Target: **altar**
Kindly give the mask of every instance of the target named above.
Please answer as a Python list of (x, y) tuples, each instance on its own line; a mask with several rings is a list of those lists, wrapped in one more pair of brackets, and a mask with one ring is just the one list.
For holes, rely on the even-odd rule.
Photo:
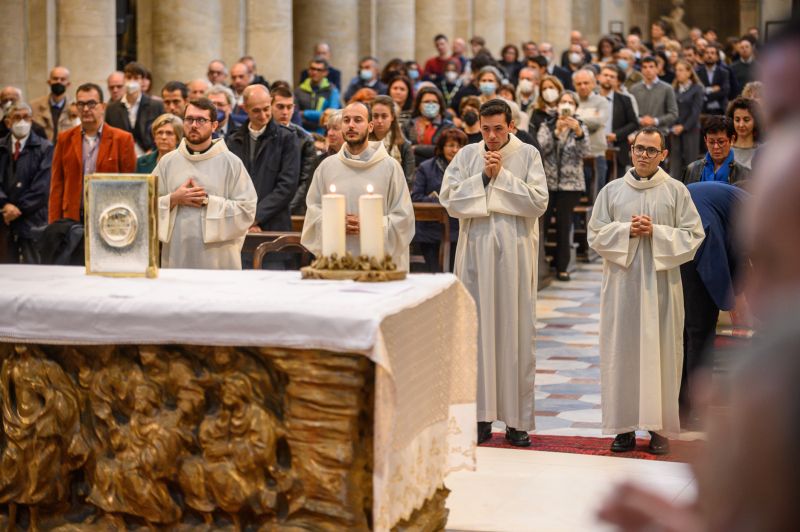
[(108, 527), (155, 526), (182, 530), (226, 528), (255, 530), (377, 530), (442, 529), (447, 521), (445, 475), (452, 470), (475, 468), (477, 321), (474, 302), (453, 274), (413, 275), (400, 282), (303, 281), (298, 272), (161, 270), (157, 279), (123, 279), (87, 276), (82, 267), (2, 266), (0, 270), (0, 529), (10, 521), (43, 529), (84, 530)]

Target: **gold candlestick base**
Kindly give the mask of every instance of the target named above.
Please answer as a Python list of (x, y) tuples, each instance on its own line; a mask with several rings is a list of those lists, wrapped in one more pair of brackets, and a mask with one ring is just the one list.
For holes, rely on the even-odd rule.
[(334, 254), (328, 257), (321, 257), (317, 259), (309, 266), (301, 269), (302, 279), (351, 280), (362, 282), (383, 282), (401, 280), (406, 279), (407, 271), (398, 271), (390, 255), (386, 255), (383, 260), (379, 260), (375, 257), (360, 256), (356, 258), (347, 252), (342, 258)]

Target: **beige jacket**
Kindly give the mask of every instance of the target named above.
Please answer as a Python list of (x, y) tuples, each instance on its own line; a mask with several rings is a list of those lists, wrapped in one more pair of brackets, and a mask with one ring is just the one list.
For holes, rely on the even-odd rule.
[[(33, 120), (44, 128), (49, 141), (54, 142), (53, 134), (54, 130), (52, 117), (49, 103), (50, 93), (30, 102), (33, 115)], [(69, 115), (69, 106), (74, 102), (67, 96), (65, 104), (59, 118), (58, 133), (62, 132), (72, 127)]]

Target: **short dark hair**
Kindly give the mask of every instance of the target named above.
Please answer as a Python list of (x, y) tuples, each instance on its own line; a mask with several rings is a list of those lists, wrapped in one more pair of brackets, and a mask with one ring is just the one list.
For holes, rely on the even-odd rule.
[(644, 134), (650, 135), (655, 134), (659, 136), (661, 149), (662, 151), (666, 148), (666, 144), (665, 137), (662, 131), (657, 128), (653, 126), (648, 126), (638, 130), (635, 134), (631, 147), (634, 146), (639, 135)]
[(273, 85), (270, 90), (272, 97), (278, 96), (284, 98), (293, 98), (294, 96), (287, 86), (281, 84), (281, 85)]
[(437, 156), (442, 156), (443, 154), (444, 148), (448, 141), (457, 141), (461, 147), (465, 146), (468, 142), (468, 136), (460, 129), (452, 127), (443, 130), (436, 143), (434, 155)]
[(512, 117), (510, 106), (503, 99), (495, 98), (482, 104), (479, 111), (479, 116), (484, 117), (493, 116), (501, 114), (505, 115), (506, 124), (510, 124)]
[(753, 140), (758, 143), (760, 139), (760, 111), (758, 102), (750, 98), (739, 96), (729, 104), (725, 115), (732, 121), (735, 110), (745, 110), (752, 116), (754, 125), (753, 130)]
[(202, 97), (194, 100), (190, 100), (188, 104), (184, 110), (184, 119), (190, 105), (195, 107), (209, 112), (209, 117), (212, 122), (217, 122), (217, 109), (214, 103), (209, 99), (205, 97)]
[(186, 99), (188, 96), (188, 87), (183, 82), (177, 81), (169, 81), (162, 87), (162, 92), (173, 92), (179, 90), (183, 99)]
[(76, 91), (76, 95), (81, 92), (96, 91), (98, 95), (99, 103), (103, 103), (104, 99), (103, 92), (100, 86), (94, 83), (88, 82), (82, 84), (78, 87)]
[(703, 125), (703, 136), (705, 137), (710, 134), (720, 133), (724, 133), (729, 139), (734, 137), (735, 133), (735, 129), (733, 125), (733, 121), (725, 116), (719, 115), (709, 115), (706, 119)]
[(604, 70), (609, 70), (615, 73), (619, 80), (620, 77), (624, 75), (621, 68), (617, 65), (612, 63), (606, 63), (600, 68), (601, 72)]
[(699, 53), (695, 45), (691, 42), (687, 42), (682, 45), (682, 50), (687, 50), (691, 49), (695, 54)]
[(319, 56), (316, 56), (312, 58), (313, 59), (309, 62), (309, 66), (314, 63), (319, 64), (323, 64), (326, 71), (329, 69), (329, 65), (328, 61), (324, 58)]
[(435, 42), (441, 39), (443, 39), (447, 41), (448, 39), (446, 35), (440, 33), (435, 36), (433, 40)]
[(125, 65), (123, 72), (126, 76), (140, 77), (144, 78), (147, 74), (147, 69), (141, 64), (137, 62), (133, 61)]
[(533, 62), (540, 67), (547, 67), (548, 63), (548, 61), (545, 57), (541, 55), (538, 55), (528, 60)]
[(657, 65), (657, 62), (654, 56), (650, 55), (648, 55), (641, 59), (641, 65), (643, 65), (646, 63), (652, 63)]

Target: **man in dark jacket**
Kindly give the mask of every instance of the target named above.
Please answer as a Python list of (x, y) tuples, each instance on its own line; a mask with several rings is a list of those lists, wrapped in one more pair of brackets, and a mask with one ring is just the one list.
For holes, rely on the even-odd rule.
[(272, 106), (274, 118), (278, 124), (287, 128), (294, 134), (299, 147), (300, 167), (297, 190), (291, 202), (290, 207), (291, 214), (302, 215), (306, 213), (306, 197), (313, 174), (319, 161), (314, 144), (313, 137), (301, 127), (291, 122), (294, 111), (294, 96), (288, 88), (281, 86), (272, 89)]
[(32, 229), (47, 225), (47, 209), (50, 184), (50, 174), (53, 152), (53, 146), (48, 140), (31, 131), (32, 111), (29, 105), (23, 102), (17, 102), (11, 108), (4, 120), (11, 133), (0, 139), (0, 208), (3, 218), (0, 228), (0, 240), (6, 240), (6, 246), (0, 250), (0, 262), (22, 263), (38, 263), (38, 253), (32, 238)]
[(636, 114), (630, 97), (618, 92), (621, 85), (624, 81), (625, 74), (617, 65), (607, 64), (602, 68), (598, 78), (600, 95), (608, 100), (611, 107), (610, 123), (606, 124), (606, 138), (609, 143), (619, 149), (616, 154), (617, 166), (617, 174), (615, 178), (621, 177), (626, 173), (626, 169), (630, 162), (630, 151), (627, 137), (638, 129), (638, 118)]
[(705, 50), (703, 54), (704, 65), (698, 67), (697, 74), (702, 83), (705, 87), (705, 102), (703, 108), (703, 113), (721, 115), (725, 113), (727, 106), (730, 89), (730, 71), (720, 61), (718, 49), (713, 45), (710, 44)]
[(125, 80), (125, 94), (120, 101), (111, 102), (106, 109), (105, 122), (114, 127), (132, 133), (135, 142), (137, 157), (156, 149), (151, 129), (153, 121), (164, 112), (163, 104), (144, 93), (141, 86), (142, 80), (145, 76), (146, 72), (143, 66), (134, 62), (127, 64), (124, 70)]
[(704, 139), (708, 151), (704, 157), (688, 165), (681, 179), (684, 184), (688, 184), (703, 181), (718, 181), (741, 186), (749, 177), (750, 171), (745, 167), (734, 160), (734, 154), (732, 148), (732, 143), (735, 132), (732, 122), (728, 117), (714, 115), (708, 118), (703, 131)]
[(255, 221), (250, 231), (291, 231), (292, 227), (289, 206), (297, 188), (300, 162), (299, 147), (294, 134), (272, 119), (271, 98), (269, 91), (263, 85), (249, 85), (244, 92), (244, 105), (248, 115), (248, 121), (225, 140), (229, 150), (238, 156), (243, 162), (253, 181), (258, 197)]

